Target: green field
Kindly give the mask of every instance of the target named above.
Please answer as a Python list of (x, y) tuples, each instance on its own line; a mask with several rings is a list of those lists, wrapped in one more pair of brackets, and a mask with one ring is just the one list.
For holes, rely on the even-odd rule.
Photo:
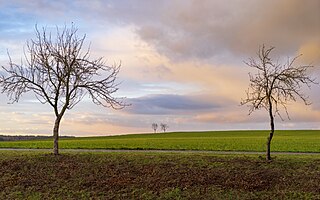
[(139, 199), (158, 199), (162, 200), (173, 199), (258, 199), (320, 199), (320, 158), (308, 155), (301, 156), (293, 155), (279, 155), (271, 162), (266, 162), (264, 158), (260, 158), (256, 155), (245, 156), (241, 155), (216, 155), (205, 153), (156, 153), (144, 152), (134, 153), (130, 152), (114, 153), (64, 153), (59, 156), (55, 156), (42, 152), (0, 151), (0, 199)]
[[(137, 134), (118, 136), (94, 137), (85, 137), (62, 139), (60, 141), (60, 148), (67, 149), (146, 149), (191, 150), (202, 150), (225, 151), (257, 151), (261, 152), (265, 150), (266, 139), (268, 135), (268, 131), (212, 131), (208, 132), (180, 132), (168, 133), (146, 134)], [(282, 131), (276, 131), (272, 144), (272, 151), (281, 152), (320, 152), (320, 130), (284, 130)], [(28, 141), (0, 142), (0, 148), (52, 148), (52, 140), (41, 140), (37, 141)]]

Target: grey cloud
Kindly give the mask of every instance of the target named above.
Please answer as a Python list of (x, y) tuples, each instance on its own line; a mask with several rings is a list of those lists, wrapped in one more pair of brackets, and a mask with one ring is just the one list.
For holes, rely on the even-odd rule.
[(172, 95), (166, 94), (160, 95), (151, 95), (138, 98), (132, 98), (127, 100), (133, 105), (126, 109), (127, 112), (134, 114), (139, 114), (162, 115), (176, 115), (186, 113), (190, 113), (215, 109), (219, 108), (220, 106), (217, 102), (217, 104), (205, 101), (194, 96)]
[(0, 2), (0, 6), (4, 8), (5, 7), (5, 11), (9, 12), (11, 12), (6, 14), (10, 14), (16, 18), (20, 18), (25, 15), (25, 16), (29, 16), (33, 17), (37, 15), (42, 15), (46, 17), (47, 19), (50, 18), (57, 18), (58, 15), (61, 19), (61, 17), (65, 17), (69, 15), (75, 10), (69, 8), (73, 7), (73, 8), (77, 5), (75, 1), (67, 1), (59, 0), (55, 1), (45, 0), (36, 0), (32, 1), (16, 0), (13, 0), (9, 1), (4, 1)]
[(231, 53), (235, 55), (250, 55), (254, 54), (259, 46), (263, 43), (277, 47), (279, 53), (287, 56), (296, 52), (303, 43), (312, 40), (319, 40), (320, 26), (320, 14), (318, 10), (320, 6), (320, 1), (316, 0), (303, 1), (297, 0), (281, 0), (259, 1), (249, 0), (245, 1), (241, 0), (227, 1), (209, 0), (197, 1), (193, 0), (185, 1), (152, 1), (146, 0), (144, 1), (94, 1), (100, 3), (99, 7), (91, 7), (96, 13), (107, 18), (112, 22), (117, 22), (134, 25), (140, 38), (151, 44), (161, 53), (172, 59), (189, 59), (195, 58), (202, 59), (218, 57), (224, 54)]
[(16, 4), (16, 13), (33, 15), (51, 20), (59, 14), (59, 20), (77, 20), (96, 28), (107, 27), (111, 24), (122, 25), (133, 25), (140, 38), (152, 45), (161, 53), (172, 59), (208, 59), (222, 56), (226, 54), (232, 54), (236, 56), (253, 55), (262, 43), (269, 45), (276, 46), (280, 54), (287, 56), (296, 52), (303, 43), (312, 40), (319, 41), (320, 27), (320, 12), (318, 12), (320, 1), (316, 0), (301, 1), (297, 0), (272, 0), (268, 1), (242, 0), (225, 1), (215, 0), (174, 0), (152, 1), (148, 0), (112, 1), (95, 0), (91, 1), (80, 0), (75, 2), (71, 1), (27, 1), (15, 0), (11, 3), (2, 3), (2, 7)]
[(287, 55), (297, 51), (302, 44), (310, 39), (314, 38), (319, 39), (320, 27), (320, 16), (318, 9), (320, 6), (320, 1), (284, 1), (230, 1), (222, 3), (222, 1), (195, 1), (189, 4), (185, 3), (178, 5), (175, 11), (158, 18), (163, 23), (149, 24), (146, 25), (137, 23), (139, 28), (137, 32), (141, 38), (151, 43), (161, 52), (170, 57), (181, 59), (190, 58), (201, 58), (199, 59), (214, 57), (226, 52), (230, 52), (234, 54), (250, 54), (254, 53), (260, 44), (265, 43), (278, 47), (279, 52)]

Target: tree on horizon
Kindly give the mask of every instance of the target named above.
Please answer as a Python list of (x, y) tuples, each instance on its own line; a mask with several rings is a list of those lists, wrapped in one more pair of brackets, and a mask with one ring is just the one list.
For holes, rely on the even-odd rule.
[(169, 127), (167, 124), (163, 123), (161, 123), (160, 126), (161, 130), (163, 130), (163, 132), (167, 132), (166, 131)]
[(154, 133), (156, 133), (158, 126), (158, 124), (156, 123), (152, 123), (152, 126), (151, 124), (153, 131), (154, 129)]

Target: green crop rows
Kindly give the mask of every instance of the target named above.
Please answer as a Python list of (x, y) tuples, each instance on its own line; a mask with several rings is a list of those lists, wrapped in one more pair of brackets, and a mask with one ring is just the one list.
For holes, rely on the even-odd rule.
[[(212, 131), (210, 132), (182, 132), (168, 133), (146, 134), (138, 134), (118, 136), (96, 137), (84, 137), (63, 139), (59, 140), (60, 148), (71, 149), (159, 149), (182, 150), (204, 150), (227, 151), (264, 151), (265, 147), (266, 139), (268, 135), (268, 131)], [(281, 131), (276, 131), (272, 144), (272, 151), (295, 152), (320, 152), (320, 130), (283, 130)], [(34, 141), (30, 141), (0, 142), (0, 148), (52, 148), (52, 140), (42, 140)]]

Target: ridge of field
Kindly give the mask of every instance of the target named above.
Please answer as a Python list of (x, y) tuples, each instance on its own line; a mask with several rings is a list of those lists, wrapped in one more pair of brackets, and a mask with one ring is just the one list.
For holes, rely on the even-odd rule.
[[(85, 137), (71, 138), (66, 138), (59, 141), (60, 148), (67, 149), (144, 149), (175, 150), (185, 150), (240, 151), (255, 151), (260, 152), (265, 151), (266, 139), (269, 133), (267, 130), (251, 131), (218, 131), (196, 132), (178, 132), (147, 134), (133, 134), (114, 136)], [(283, 152), (320, 152), (320, 130), (280, 130), (275, 132), (271, 147), (272, 147), (272, 151)], [(19, 141), (0, 141), (0, 148), (52, 148), (52, 140), (47, 139), (45, 140)]]

